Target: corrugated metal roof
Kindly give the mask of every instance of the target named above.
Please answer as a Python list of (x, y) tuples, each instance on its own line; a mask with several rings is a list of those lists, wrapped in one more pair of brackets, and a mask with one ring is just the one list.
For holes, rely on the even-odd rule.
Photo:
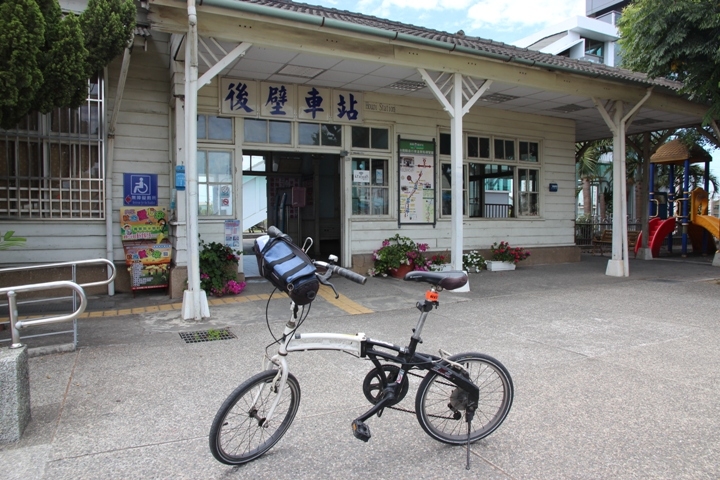
[(596, 63), (538, 52), (483, 38), (467, 36), (461, 33), (454, 34), (347, 11), (284, 0), (237, 0), (246, 3), (331, 19), (343, 22), (371, 27), (387, 31), (400, 33), (444, 43), (464, 47), (481, 52), (508, 57), (508, 61), (521, 60), (537, 66), (550, 68), (554, 66), (586, 75), (635, 82), (649, 86), (654, 85), (677, 91), (682, 87), (681, 83), (668, 80), (663, 78), (651, 79), (644, 74)]
[(134, 32), (135, 36), (146, 37), (151, 37), (152, 35), (150, 29), (150, 27), (137, 25)]

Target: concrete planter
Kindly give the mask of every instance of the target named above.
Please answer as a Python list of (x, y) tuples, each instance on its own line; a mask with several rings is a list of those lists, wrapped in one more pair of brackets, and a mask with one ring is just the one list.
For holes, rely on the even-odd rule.
[(489, 271), (506, 271), (515, 270), (517, 265), (512, 262), (500, 261), (486, 261), (487, 269)]

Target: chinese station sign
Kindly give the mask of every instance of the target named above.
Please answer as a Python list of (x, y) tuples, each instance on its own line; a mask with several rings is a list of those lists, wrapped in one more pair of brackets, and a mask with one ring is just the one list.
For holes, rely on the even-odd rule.
[(224, 77), (220, 81), (220, 91), (221, 113), (226, 114), (290, 120), (296, 119), (321, 122), (332, 121), (347, 123), (361, 123), (365, 104), (361, 92), (349, 92), (308, 85), (300, 85), (272, 82), (262, 82)]

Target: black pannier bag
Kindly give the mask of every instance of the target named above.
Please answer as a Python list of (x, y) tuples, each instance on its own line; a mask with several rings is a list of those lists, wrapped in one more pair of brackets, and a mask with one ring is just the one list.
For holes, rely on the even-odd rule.
[(278, 289), (288, 294), (292, 301), (297, 305), (305, 305), (310, 303), (314, 300), (319, 289), (319, 282), (315, 275), (316, 269), (310, 258), (299, 247), (292, 243), (292, 239), (284, 234), (272, 238), (265, 234), (254, 241), (254, 250), (258, 263), (259, 273), (273, 284)]

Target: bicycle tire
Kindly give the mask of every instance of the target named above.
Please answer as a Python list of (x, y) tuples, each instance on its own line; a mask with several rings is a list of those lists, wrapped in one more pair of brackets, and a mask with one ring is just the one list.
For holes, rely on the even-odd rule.
[[(514, 390), (511, 378), (506, 368), (498, 361), (490, 356), (478, 353), (468, 352), (451, 356), (449, 359), (463, 365), (468, 371), (471, 379), (480, 389), (478, 407), (473, 418), (470, 435), (470, 444), (489, 435), (498, 428), (505, 419), (512, 405)], [(430, 371), (421, 382), (416, 397), (416, 416), (423, 430), (431, 437), (441, 442), (454, 445), (466, 444), (468, 440), (467, 429), (464, 413), (466, 402), (465, 392), (442, 376)]]
[[(280, 440), (291, 424), (299, 408), (300, 394), (299, 382), (292, 374), (288, 374), (285, 390), (276, 408), (269, 427), (263, 425), (265, 417), (278, 393), (274, 391), (273, 384), (278, 370), (267, 370), (251, 377), (234, 390), (223, 403), (212, 422), (209, 438), (210, 451), (217, 460), (227, 465), (240, 465), (256, 459), (264, 454)], [(258, 400), (253, 403), (253, 399), (259, 394)]]

